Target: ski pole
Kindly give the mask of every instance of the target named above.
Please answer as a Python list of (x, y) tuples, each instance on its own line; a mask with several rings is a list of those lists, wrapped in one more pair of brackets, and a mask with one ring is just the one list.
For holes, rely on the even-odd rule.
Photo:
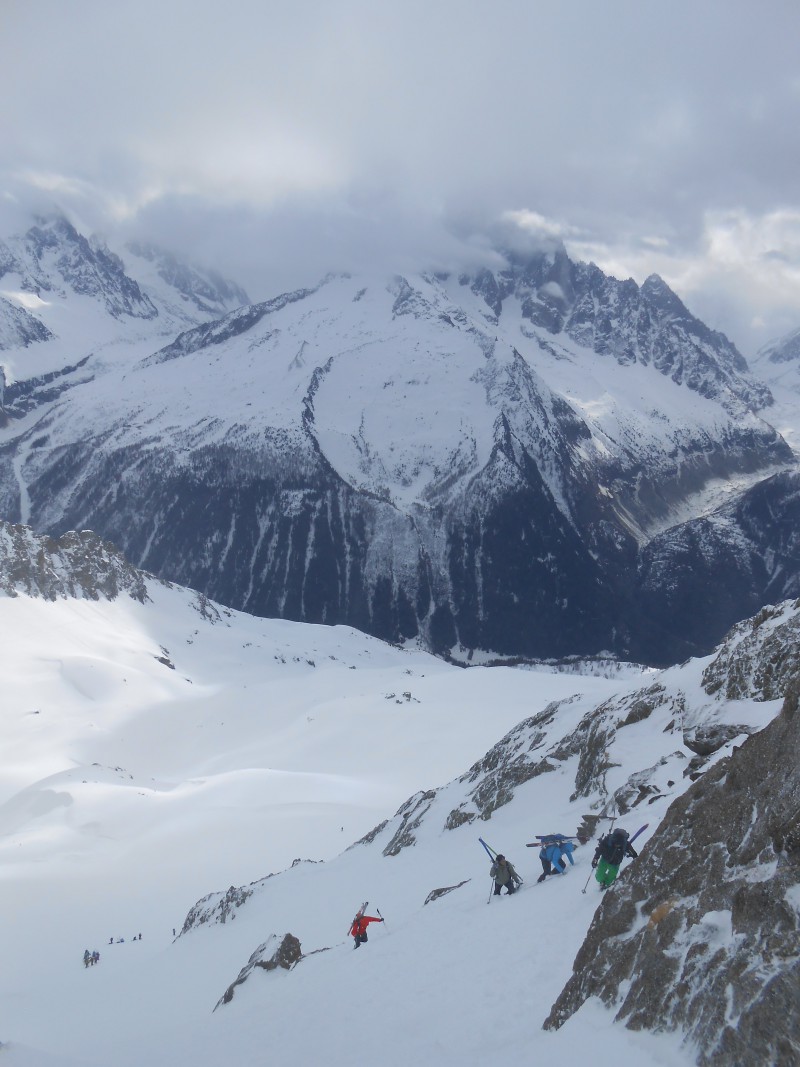
[(385, 920), (381, 914), (380, 910), (376, 908), (377, 914), (381, 919), (384, 924), (385, 924)]
[(592, 871), (590, 871), (590, 873), (588, 877), (584, 887), (583, 887), (582, 892), (584, 895), (587, 891), (587, 888), (590, 880), (592, 876)]

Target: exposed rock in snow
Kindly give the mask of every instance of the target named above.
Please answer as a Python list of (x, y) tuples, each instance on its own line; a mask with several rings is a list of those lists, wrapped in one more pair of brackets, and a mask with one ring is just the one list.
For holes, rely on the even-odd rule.
[(800, 780), (795, 772), (800, 762), (800, 675), (794, 674), (780, 716), (708, 772), (675, 802), (641, 855), (604, 899), (575, 962), (573, 975), (546, 1019), (545, 1028), (560, 1027), (589, 997), (601, 997), (631, 1029), (682, 1030), (703, 1064), (734, 1065), (754, 1062), (790, 1065), (800, 1060), (800, 1017), (796, 1011), (800, 970)]
[(269, 972), (279, 969), (290, 971), (303, 957), (300, 941), (290, 933), (286, 933), (279, 943), (277, 935), (273, 935), (256, 949), (236, 979), (229, 987), (217, 1003), (214, 1010), (221, 1005), (231, 1003), (236, 988), (245, 982), (256, 968)]
[(44, 597), (51, 600), (64, 597), (113, 598), (124, 593), (140, 601), (147, 599), (146, 576), (130, 565), (114, 547), (89, 531), (69, 532), (57, 540), (37, 535), (28, 527), (0, 522), (0, 594), (10, 596), (24, 595)]

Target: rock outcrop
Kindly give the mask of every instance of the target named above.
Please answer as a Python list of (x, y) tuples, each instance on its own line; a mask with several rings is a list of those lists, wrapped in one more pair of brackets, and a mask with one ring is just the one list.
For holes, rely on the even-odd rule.
[(658, 830), (637, 860), (604, 898), (575, 962), (573, 974), (545, 1021), (545, 1028), (559, 1028), (589, 997), (599, 997), (628, 1028), (683, 1032), (687, 1045), (697, 1050), (698, 1063), (723, 1067), (760, 1063), (789, 1067), (800, 1062), (800, 778), (796, 772), (800, 762), (800, 676), (792, 679), (779, 717), (712, 768), (673, 803)]
[(52, 600), (65, 597), (114, 599), (123, 592), (140, 602), (147, 599), (146, 575), (132, 566), (112, 544), (103, 541), (90, 531), (71, 531), (56, 539), (35, 534), (29, 527), (0, 522), (0, 595), (13, 596), (23, 594)]
[(217, 1003), (214, 1010), (223, 1004), (229, 1003), (233, 998), (235, 989), (243, 984), (257, 968), (268, 972), (280, 969), (286, 971), (291, 970), (303, 957), (300, 940), (291, 933), (286, 933), (280, 941), (274, 934), (256, 949), (236, 979), (229, 987)]

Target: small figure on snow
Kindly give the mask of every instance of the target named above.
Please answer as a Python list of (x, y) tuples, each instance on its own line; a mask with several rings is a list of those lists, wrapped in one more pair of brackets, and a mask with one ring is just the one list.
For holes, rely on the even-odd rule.
[(373, 922), (384, 922), (383, 917), (374, 917), (363, 914), (356, 916), (350, 930), (350, 934), (354, 939), (354, 949), (360, 947), (360, 944), (368, 942), (367, 931), (368, 925)]
[(490, 875), (494, 880), (495, 884), (494, 891), (494, 895), (500, 895), (502, 888), (505, 887), (508, 895), (512, 894), (521, 883), (522, 880), (511, 863), (505, 858), (503, 854), (498, 854), (490, 869)]
[[(574, 865), (572, 854), (575, 847), (572, 841), (562, 838), (544, 844), (539, 853), (539, 857), (541, 861), (543, 870), (537, 881), (542, 882), (550, 875), (563, 874), (566, 869), (565, 856), (569, 861), (570, 865)], [(558, 838), (559, 834), (551, 836)]]
[(629, 835), (627, 831), (619, 827), (610, 833), (600, 838), (592, 862), (592, 867), (596, 869), (595, 877), (602, 889), (608, 888), (616, 879), (621, 862), (625, 856), (636, 858), (638, 854), (629, 841)]
[(83, 960), (85, 968), (88, 968), (91, 959), (91, 955), (88, 949), (86, 949), (83, 956)]

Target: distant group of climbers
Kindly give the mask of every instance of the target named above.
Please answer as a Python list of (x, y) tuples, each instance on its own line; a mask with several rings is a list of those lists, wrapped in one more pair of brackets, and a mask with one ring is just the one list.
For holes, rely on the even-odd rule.
[[(84, 966), (87, 967), (99, 962), (100, 955), (97, 951), (91, 952), (87, 949), (84, 953), (83, 958)], [(125, 944), (125, 938), (119, 938), (115, 940), (113, 937), (109, 937), (108, 945), (117, 944)], [(142, 934), (133, 935), (132, 941), (142, 941)]]
[[(108, 943), (111, 944), (117, 943), (118, 944), (125, 943), (125, 938), (118, 938), (115, 943), (114, 937), (111, 937)], [(139, 934), (134, 936), (131, 940), (134, 941), (140, 940), (141, 942), (142, 936), (140, 932)], [(173, 932), (174, 935), (174, 929)]]

